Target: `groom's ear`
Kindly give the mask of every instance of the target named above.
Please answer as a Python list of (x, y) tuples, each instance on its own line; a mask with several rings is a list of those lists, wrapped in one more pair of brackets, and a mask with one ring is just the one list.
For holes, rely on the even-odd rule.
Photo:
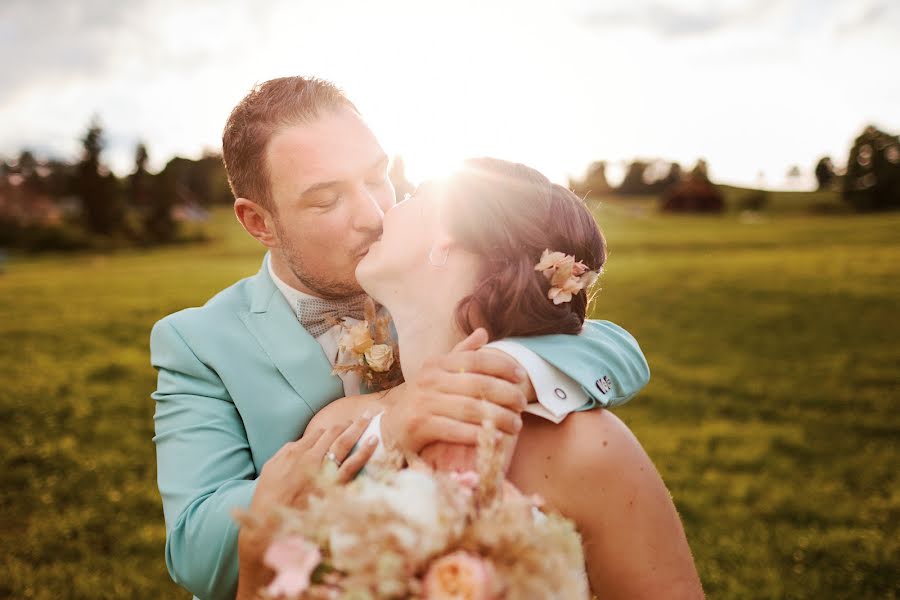
[(275, 231), (273, 218), (270, 212), (258, 204), (248, 199), (242, 198), (236, 198), (234, 205), (234, 211), (238, 220), (247, 232), (265, 246), (271, 248), (278, 245), (278, 241)]

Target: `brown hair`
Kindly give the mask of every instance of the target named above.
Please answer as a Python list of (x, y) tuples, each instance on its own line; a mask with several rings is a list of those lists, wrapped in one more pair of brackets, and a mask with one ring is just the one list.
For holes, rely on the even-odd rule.
[(445, 222), (450, 232), (465, 250), (482, 258), (482, 265), (475, 291), (461, 301), (457, 309), (457, 324), (468, 334), (477, 326), (485, 326), (491, 340), (512, 336), (530, 336), (550, 334), (578, 334), (583, 325), (589, 300), (588, 289), (574, 295), (571, 301), (556, 305), (548, 297), (550, 283), (535, 267), (545, 249), (572, 255), (593, 271), (600, 272), (607, 256), (605, 239), (583, 201), (571, 191), (550, 181), (537, 171), (526, 166), (490, 158), (466, 160), (463, 170), (449, 178), (442, 188)]
[(231, 113), (224, 129), (222, 141), (224, 162), (232, 192), (236, 198), (247, 198), (271, 210), (275, 208), (272, 202), (266, 151), (270, 139), (277, 132), (286, 127), (310, 121), (326, 111), (345, 106), (357, 110), (336, 85), (320, 79), (295, 76), (273, 79), (257, 85), (241, 100)]

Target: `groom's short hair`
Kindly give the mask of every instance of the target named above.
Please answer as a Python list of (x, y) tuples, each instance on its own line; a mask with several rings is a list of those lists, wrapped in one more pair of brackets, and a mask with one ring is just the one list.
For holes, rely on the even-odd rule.
[(317, 78), (294, 76), (274, 79), (255, 85), (231, 112), (223, 133), (223, 157), (230, 187), (235, 198), (247, 198), (271, 210), (276, 210), (272, 200), (268, 165), (266, 159), (266, 149), (273, 135), (284, 128), (310, 121), (327, 111), (346, 106), (356, 111), (355, 107), (338, 87), (330, 82)]

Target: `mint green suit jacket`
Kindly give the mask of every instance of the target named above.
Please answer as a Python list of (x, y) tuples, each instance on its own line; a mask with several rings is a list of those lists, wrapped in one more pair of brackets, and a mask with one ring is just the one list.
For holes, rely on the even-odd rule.
[[(166, 563), (173, 580), (205, 600), (234, 598), (238, 574), (237, 526), (231, 515), (232, 508), (248, 506), (255, 490), (255, 480), (267, 460), (285, 443), (298, 439), (315, 413), (344, 394), (340, 378), (331, 374), (332, 366), (317, 342), (303, 328), (268, 273), (265, 258), (260, 272), (220, 292), (202, 307), (183, 310), (156, 322), (151, 334), (151, 363), (158, 371), (158, 389), (151, 395), (156, 402), (155, 425), (159, 486), (167, 529)], [(647, 364), (634, 338), (613, 323), (592, 320), (579, 336), (563, 335), (516, 339), (581, 384), (586, 395), (583, 409), (620, 404), (638, 392), (650, 379)]]

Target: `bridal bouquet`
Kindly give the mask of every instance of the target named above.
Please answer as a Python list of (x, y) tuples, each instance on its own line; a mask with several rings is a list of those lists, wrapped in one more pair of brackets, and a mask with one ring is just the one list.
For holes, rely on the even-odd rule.
[(502, 458), (494, 428), (486, 423), (479, 445), (476, 470), (464, 473), (435, 472), (424, 468), (398, 469), (385, 464), (366, 467), (366, 474), (345, 485), (339, 485), (324, 472), (305, 509), (281, 511), (279, 531), (265, 554), (265, 563), (276, 572), (274, 580), (260, 593), (263, 598), (358, 600), (394, 599), (449, 600), (530, 600), (556, 598), (577, 599), (589, 597), (581, 541), (572, 522), (558, 515), (541, 513), (539, 498), (524, 496), (503, 479)]

